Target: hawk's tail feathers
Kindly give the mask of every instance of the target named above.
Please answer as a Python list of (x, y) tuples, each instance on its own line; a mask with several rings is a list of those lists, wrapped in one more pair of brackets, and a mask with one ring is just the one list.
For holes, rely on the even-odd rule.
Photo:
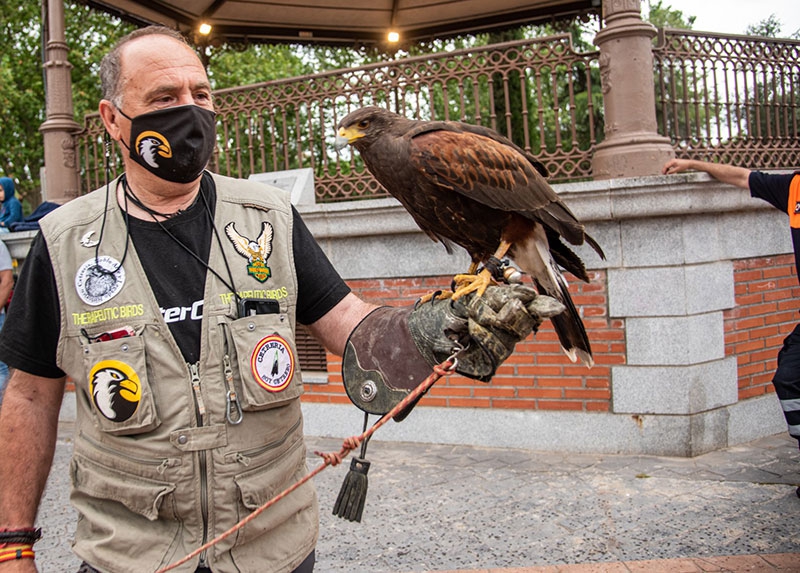
[(559, 275), (557, 292), (553, 292), (553, 288), (547, 288), (538, 281), (534, 281), (539, 292), (557, 299), (564, 305), (565, 310), (559, 314), (550, 318), (564, 352), (573, 363), (579, 360), (591, 368), (594, 363), (590, 343), (582, 319), (569, 294), (566, 282), (563, 277)]
[(559, 275), (559, 294), (555, 297), (564, 304), (565, 310), (551, 319), (563, 350), (573, 363), (579, 359), (589, 367), (593, 366), (594, 362), (590, 343), (582, 319), (569, 294), (566, 281)]
[[(551, 319), (565, 354), (575, 363), (578, 359), (590, 367), (594, 364), (590, 343), (580, 315), (572, 300), (566, 281), (556, 261), (553, 257), (544, 229), (536, 225), (534, 234), (526, 240), (515, 243), (512, 257), (519, 267), (531, 277), (539, 293), (553, 297), (565, 305), (565, 310)], [(583, 275), (588, 280), (584, 270)]]

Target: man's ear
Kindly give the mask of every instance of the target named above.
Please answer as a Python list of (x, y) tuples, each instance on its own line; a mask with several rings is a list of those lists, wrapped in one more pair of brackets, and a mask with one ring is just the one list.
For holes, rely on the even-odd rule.
[(101, 118), (108, 133), (113, 140), (119, 141), (121, 134), (121, 129), (119, 124), (119, 120), (122, 116), (117, 109), (115, 105), (108, 100), (102, 99), (99, 104), (99, 111)]

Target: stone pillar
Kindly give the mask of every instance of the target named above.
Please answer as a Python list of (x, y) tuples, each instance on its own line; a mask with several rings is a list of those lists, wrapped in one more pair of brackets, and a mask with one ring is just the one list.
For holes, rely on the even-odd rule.
[(599, 59), (605, 115), (605, 140), (598, 145), (592, 163), (594, 179), (602, 179), (659, 174), (663, 164), (674, 155), (669, 139), (658, 135), (656, 122), (652, 46), (652, 39), (657, 33), (655, 28), (642, 20), (640, 0), (603, 0), (605, 27), (600, 30), (593, 41), (600, 51)]
[(43, 200), (62, 204), (78, 196), (79, 188), (75, 142), (72, 135), (82, 128), (74, 119), (73, 114), (71, 79), (71, 64), (67, 61), (68, 47), (65, 41), (64, 7), (63, 0), (47, 0), (46, 27), (46, 51), (44, 64), (46, 85), (46, 120), (40, 127), (44, 142), (44, 171), (42, 195)]

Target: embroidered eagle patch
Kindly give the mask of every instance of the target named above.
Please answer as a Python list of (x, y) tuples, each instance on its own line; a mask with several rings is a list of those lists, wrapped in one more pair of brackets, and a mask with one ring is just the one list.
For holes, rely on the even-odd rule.
[(235, 228), (232, 221), (225, 226), (225, 233), (232, 243), (237, 253), (248, 260), (247, 270), (250, 275), (260, 282), (265, 282), (272, 274), (267, 262), (272, 250), (273, 228), (271, 224), (267, 222), (262, 222), (261, 232), (257, 239), (253, 240), (238, 233)]

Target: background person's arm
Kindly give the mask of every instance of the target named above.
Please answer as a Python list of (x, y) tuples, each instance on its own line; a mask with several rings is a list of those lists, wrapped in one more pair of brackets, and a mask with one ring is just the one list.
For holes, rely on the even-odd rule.
[(675, 174), (690, 170), (702, 171), (707, 173), (716, 179), (725, 183), (749, 190), (749, 176), (751, 172), (749, 169), (725, 164), (706, 162), (697, 160), (677, 159), (672, 159), (665, 164), (662, 170), (662, 174)]

